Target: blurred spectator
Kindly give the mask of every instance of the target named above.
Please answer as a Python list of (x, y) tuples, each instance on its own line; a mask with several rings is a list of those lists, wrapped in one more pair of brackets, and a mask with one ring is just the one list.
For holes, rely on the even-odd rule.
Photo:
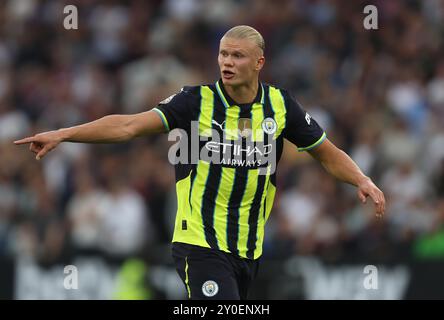
[(75, 187), (74, 192), (67, 206), (67, 212), (71, 227), (71, 236), (73, 245), (80, 253), (89, 251), (98, 253), (101, 249), (100, 236), (105, 212), (101, 210), (100, 206), (106, 193), (96, 187), (93, 179), (89, 172), (83, 171), (76, 175)]
[[(106, 180), (107, 187), (103, 196), (97, 204), (100, 212), (99, 241), (100, 248), (107, 254), (116, 258), (125, 258), (140, 254), (145, 244), (155, 240), (151, 224), (148, 218), (148, 209), (145, 205), (142, 197), (128, 186), (125, 177), (122, 173), (106, 171)], [(108, 169), (113, 170), (113, 159), (107, 159), (110, 160)]]

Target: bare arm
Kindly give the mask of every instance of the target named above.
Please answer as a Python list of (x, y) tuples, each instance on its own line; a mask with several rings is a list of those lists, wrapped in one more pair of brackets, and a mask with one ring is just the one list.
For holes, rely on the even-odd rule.
[(163, 124), (158, 114), (153, 111), (142, 112), (142, 113), (127, 115), (109, 115), (94, 121), (84, 124), (69, 128), (59, 129), (63, 141), (70, 142), (99, 143), (106, 143), (125, 142), (133, 138), (144, 135), (163, 132), (165, 129)]
[(139, 136), (164, 132), (165, 128), (160, 117), (156, 112), (150, 111), (129, 115), (110, 115), (91, 122), (76, 126), (42, 133), (13, 142), (17, 145), (30, 143), (30, 150), (36, 154), (36, 160), (40, 159), (62, 142), (102, 143), (109, 143), (124, 142)]
[(342, 181), (353, 185), (358, 188), (358, 198), (365, 204), (367, 196), (370, 196), (374, 202), (376, 207), (376, 216), (381, 218), (385, 211), (385, 200), (384, 195), (380, 189), (375, 185), (369, 177), (365, 176), (355, 162), (343, 151), (338, 148), (327, 139), (323, 143), (314, 149), (308, 151), (314, 158), (318, 160), (331, 175)]

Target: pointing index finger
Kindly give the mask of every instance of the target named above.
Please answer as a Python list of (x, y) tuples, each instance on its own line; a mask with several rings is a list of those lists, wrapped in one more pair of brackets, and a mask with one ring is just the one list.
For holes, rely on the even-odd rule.
[(34, 137), (28, 137), (26, 138), (14, 141), (14, 144), (19, 145), (29, 143), (34, 141)]

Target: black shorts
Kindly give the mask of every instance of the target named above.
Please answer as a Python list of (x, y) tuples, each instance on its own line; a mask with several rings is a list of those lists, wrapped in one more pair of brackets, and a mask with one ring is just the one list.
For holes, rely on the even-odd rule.
[(178, 273), (185, 285), (189, 299), (212, 299), (235, 300), (243, 300), (247, 299), (250, 286), (257, 274), (259, 266), (259, 259), (254, 260), (246, 259), (219, 250), (181, 243), (175, 242), (172, 247), (172, 253)]

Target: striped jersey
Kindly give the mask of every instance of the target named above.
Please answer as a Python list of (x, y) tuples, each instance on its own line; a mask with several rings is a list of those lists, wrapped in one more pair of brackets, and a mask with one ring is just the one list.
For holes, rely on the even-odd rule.
[(261, 256), (264, 237), (264, 227), (272, 208), (276, 190), (276, 168), (282, 153), (284, 138), (296, 145), (299, 151), (309, 150), (321, 144), (327, 136), (315, 120), (285, 90), (261, 83), (255, 100), (248, 104), (237, 104), (226, 92), (220, 79), (216, 84), (189, 87), (185, 87), (178, 93), (161, 102), (154, 110), (159, 114), (167, 130), (173, 133), (175, 128), (181, 137), (174, 154), (178, 208), (172, 242), (179, 242), (216, 249), (232, 253), (243, 258), (256, 259)]

